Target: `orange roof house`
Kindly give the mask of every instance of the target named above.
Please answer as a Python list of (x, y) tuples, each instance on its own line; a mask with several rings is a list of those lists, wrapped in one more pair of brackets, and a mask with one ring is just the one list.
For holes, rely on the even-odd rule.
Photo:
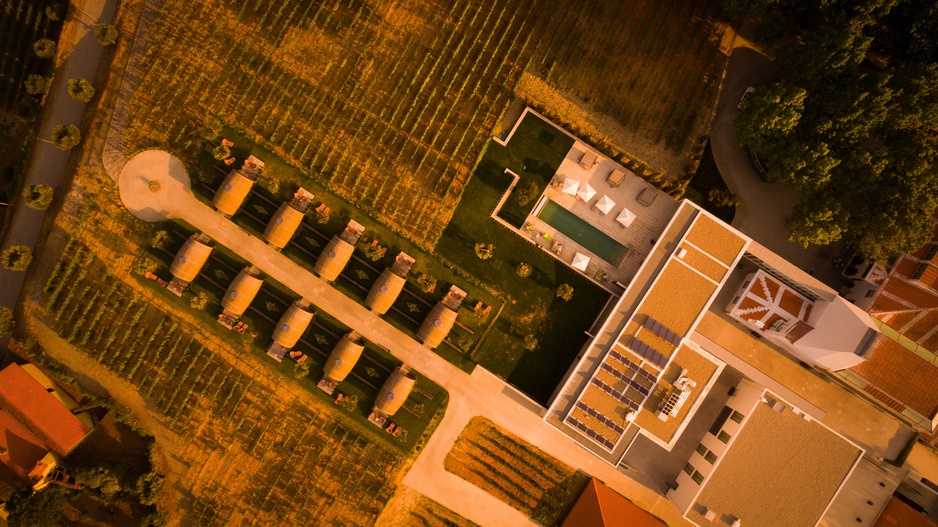
[(899, 499), (893, 495), (873, 527), (938, 527), (938, 524)]
[(561, 527), (609, 527), (618, 526), (641, 527), (666, 527), (665, 523), (640, 508), (596, 479), (592, 479), (586, 487), (564, 521)]
[(72, 414), (78, 404), (63, 392), (46, 376), (30, 363), (23, 366), (12, 364), (0, 371), (0, 479), (26, 482), (38, 489), (45, 485), (45, 477), (54, 467), (58, 458), (66, 457), (91, 431), (93, 424), (87, 413)]
[(0, 409), (8, 413), (36, 436), (52, 452), (62, 457), (66, 455), (85, 438), (90, 431), (90, 427), (85, 424), (21, 367), (15, 363), (0, 371)]
[(938, 383), (938, 227), (932, 241), (913, 253), (900, 256), (890, 269), (887, 276), (872, 295), (866, 308), (885, 337), (874, 345), (869, 360), (840, 373), (846, 380), (874, 400), (893, 411), (924, 432), (928, 441), (938, 445), (938, 396), (934, 388)]

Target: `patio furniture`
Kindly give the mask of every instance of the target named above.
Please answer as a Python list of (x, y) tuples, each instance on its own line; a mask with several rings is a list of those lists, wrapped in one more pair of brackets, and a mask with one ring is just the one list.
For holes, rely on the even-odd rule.
[(579, 188), (579, 181), (578, 181), (567, 176), (563, 183), (562, 190), (561, 192), (572, 196), (576, 196)]
[(596, 154), (590, 151), (585, 151), (582, 155), (579, 161), (580, 167), (586, 170), (590, 170), (597, 162), (597, 158)]
[(588, 202), (595, 196), (596, 192), (587, 182), (577, 193), (577, 197), (581, 199), (585, 202)]
[(625, 174), (622, 170), (616, 168), (608, 175), (606, 180), (608, 184), (612, 187), (618, 187), (621, 183), (624, 178)]
[(642, 190), (639, 194), (637, 198), (638, 203), (642, 205), (647, 207), (652, 205), (655, 200), (657, 196), (657, 192), (651, 189), (647, 188)]

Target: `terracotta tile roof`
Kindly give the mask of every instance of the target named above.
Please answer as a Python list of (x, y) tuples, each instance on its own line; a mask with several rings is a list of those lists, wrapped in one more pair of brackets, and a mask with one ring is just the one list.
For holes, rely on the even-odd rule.
[(917, 511), (907, 504), (895, 497), (892, 497), (881, 514), (874, 527), (938, 527), (938, 524)]
[(918, 265), (916, 261), (903, 257), (897, 264), (893, 273), (887, 280), (869, 309), (869, 313), (873, 314), (896, 311), (905, 311), (938, 308), (938, 291), (923, 284), (908, 279)]
[(576, 503), (567, 516), (561, 527), (611, 527), (615, 526), (644, 527), (666, 527), (665, 523), (635, 505), (624, 497), (607, 487), (596, 479), (592, 479), (586, 487)]
[(38, 462), (45, 456), (48, 451), (39, 440), (18, 422), (7, 412), (0, 410), (0, 452), (4, 452), (0, 457), (0, 462), (5, 465), (22, 480), (28, 481), (28, 474)]
[(6, 411), (34, 435), (54, 453), (63, 457), (83, 439), (91, 430), (86, 426), (18, 365), (12, 364), (0, 372), (0, 409)]
[(874, 385), (875, 387), (899, 402), (928, 418), (932, 418), (938, 410), (938, 390), (934, 390), (938, 383), (938, 368), (890, 338), (881, 338), (875, 347), (872, 356), (866, 361), (850, 369), (850, 371)]

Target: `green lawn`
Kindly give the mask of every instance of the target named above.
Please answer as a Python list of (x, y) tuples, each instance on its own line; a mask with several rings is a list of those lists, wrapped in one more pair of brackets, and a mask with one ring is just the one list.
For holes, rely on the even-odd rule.
[(521, 178), (512, 193), (499, 211), (499, 217), (518, 228), (522, 227), (524, 221), (536, 203), (536, 198), (522, 205), (515, 197), (519, 189), (527, 185), (533, 185), (537, 190), (536, 195), (540, 195), (548, 185), (567, 153), (574, 144), (574, 140), (547, 122), (532, 114), (528, 114), (518, 126), (511, 138), (508, 147), (503, 147), (495, 142), (490, 142), (486, 154), (493, 157), (502, 168), (509, 168)]
[[(488, 215), (511, 181), (503, 168), (509, 167), (518, 174), (547, 184), (573, 141), (552, 128), (548, 131), (558, 135), (548, 145), (538, 139), (546, 124), (530, 114), (505, 148), (491, 141), (483, 158), (469, 182), (451, 222), (437, 245), (437, 252), (471, 274), (484, 279), (509, 299), (504, 312), (473, 358), (484, 367), (507, 380), (538, 401), (546, 402), (587, 338), (585, 334), (609, 298), (607, 292), (513, 232), (491, 219)], [(475, 256), (474, 245), (481, 242), (495, 244), (494, 257), (484, 261)], [(569, 283), (575, 290), (573, 299), (567, 303), (555, 297), (557, 285)], [(540, 345), (533, 351), (523, 350), (524, 334), (534, 334)], [(518, 278), (516, 268), (523, 262), (532, 266), (533, 274), (525, 279)]]

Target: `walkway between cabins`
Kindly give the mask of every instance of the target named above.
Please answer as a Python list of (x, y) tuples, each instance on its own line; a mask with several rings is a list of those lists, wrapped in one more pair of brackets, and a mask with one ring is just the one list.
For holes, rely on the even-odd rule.
[(663, 519), (670, 525), (689, 525), (666, 499), (641, 485), (606, 463), (545, 422), (504, 381), (478, 366), (471, 375), (464, 373), (425, 347), (254, 236), (249, 234), (197, 199), (190, 191), (190, 181), (182, 164), (165, 151), (146, 151), (126, 163), (119, 180), (121, 199), (132, 213), (148, 222), (172, 218), (182, 219), (257, 267), (273, 279), (278, 281), (375, 343), (386, 348), (396, 357), (444, 387), (449, 393), (449, 404), (443, 420), (403, 480), (404, 484), (482, 526), (537, 525), (534, 521), (477, 487), (444, 470), (443, 461), (461, 431), (472, 417), (480, 414), (565, 463), (583, 470)]

